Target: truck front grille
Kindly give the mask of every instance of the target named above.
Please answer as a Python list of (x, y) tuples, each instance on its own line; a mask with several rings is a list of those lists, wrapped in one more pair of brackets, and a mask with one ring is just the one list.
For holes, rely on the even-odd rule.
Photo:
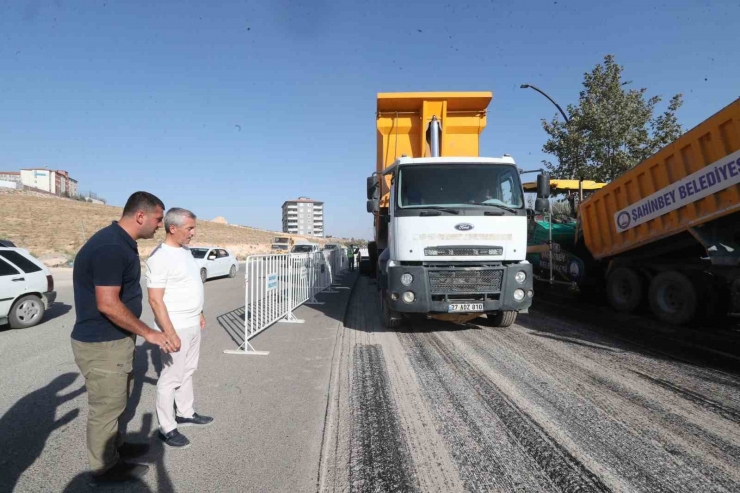
[(430, 290), (432, 294), (476, 293), (495, 293), (501, 291), (503, 276), (503, 270), (499, 269), (482, 269), (480, 270), (433, 270), (429, 272)]

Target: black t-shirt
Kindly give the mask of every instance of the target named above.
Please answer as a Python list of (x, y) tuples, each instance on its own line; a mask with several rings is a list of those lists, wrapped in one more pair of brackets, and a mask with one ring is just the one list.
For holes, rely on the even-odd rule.
[(76, 256), (74, 264), (73, 279), (76, 320), (71, 337), (75, 340), (83, 342), (101, 342), (119, 340), (132, 334), (118, 327), (98, 311), (95, 293), (95, 286), (121, 286), (120, 299), (136, 317), (140, 317), (142, 312), (141, 266), (136, 243), (127, 232), (120, 227), (116, 221), (99, 231), (89, 239)]

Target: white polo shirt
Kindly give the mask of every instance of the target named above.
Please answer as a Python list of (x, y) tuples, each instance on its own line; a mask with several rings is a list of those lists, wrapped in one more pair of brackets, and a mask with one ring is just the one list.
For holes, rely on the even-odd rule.
[[(174, 247), (161, 243), (152, 253), (146, 263), (146, 279), (148, 288), (164, 288), (164, 303), (166, 307), (171, 321), (176, 331), (198, 326), (204, 303), (204, 291), (199, 268), (188, 247)], [(161, 331), (161, 327), (155, 327)]]

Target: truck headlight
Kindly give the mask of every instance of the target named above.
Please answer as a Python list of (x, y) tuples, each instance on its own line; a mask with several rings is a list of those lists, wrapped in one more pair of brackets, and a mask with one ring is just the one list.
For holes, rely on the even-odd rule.
[(410, 273), (406, 273), (402, 275), (400, 279), (401, 283), (405, 286), (410, 286), (413, 281), (413, 277)]
[(525, 295), (525, 294), (524, 290), (520, 289), (516, 289), (513, 294), (514, 299), (518, 302), (522, 301), (524, 299)]
[(407, 303), (411, 303), (415, 300), (415, 296), (413, 292), (409, 291), (408, 291), (403, 294), (403, 301)]
[(515, 279), (517, 283), (521, 284), (524, 283), (527, 277), (526, 273), (523, 271), (518, 271), (515, 275)]

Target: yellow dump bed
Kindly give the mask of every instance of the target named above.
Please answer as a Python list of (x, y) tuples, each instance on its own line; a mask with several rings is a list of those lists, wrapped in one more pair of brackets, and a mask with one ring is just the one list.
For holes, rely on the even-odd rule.
[(688, 229), (740, 210), (740, 98), (680, 137), (675, 141), (595, 193), (580, 206), (585, 244), (596, 259), (607, 258), (650, 243), (688, 230)]
[[(486, 125), (486, 110), (493, 96), (492, 92), (421, 92), (419, 93), (378, 93), (377, 98), (377, 171), (380, 173), (402, 155), (415, 158), (431, 156), (426, 137), (426, 132), (433, 115), (441, 122), (440, 156), (471, 157), (479, 157), (479, 137)], [(381, 191), (381, 207), (387, 206), (387, 195), (390, 177), (386, 177), (386, 182)]]

